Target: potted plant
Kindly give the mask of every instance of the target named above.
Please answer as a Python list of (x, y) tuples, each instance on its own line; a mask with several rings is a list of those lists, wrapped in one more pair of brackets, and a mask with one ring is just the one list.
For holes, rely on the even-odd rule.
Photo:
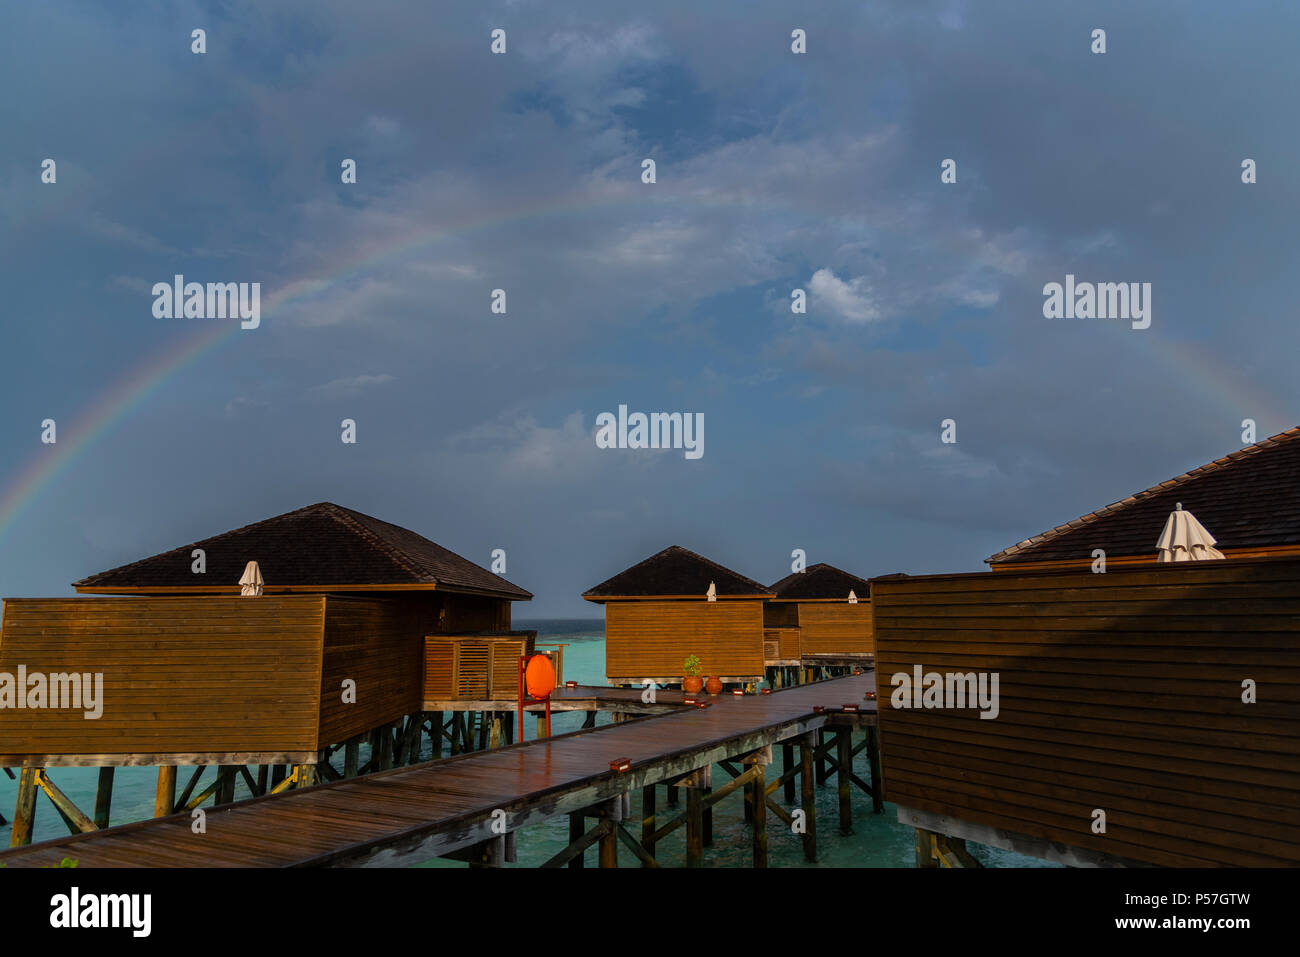
[(699, 676), (701, 671), (701, 664), (698, 656), (692, 655), (684, 661), (684, 670), (683, 691), (688, 694), (697, 694), (702, 690), (704, 682)]
[(715, 676), (709, 676), (705, 684), (705, 689), (708, 694), (716, 696), (722, 692), (724, 686), (721, 680)]

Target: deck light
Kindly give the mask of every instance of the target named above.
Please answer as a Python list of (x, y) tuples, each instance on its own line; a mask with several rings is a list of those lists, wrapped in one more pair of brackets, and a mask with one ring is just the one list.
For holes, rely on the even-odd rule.
[(772, 688), (763, 688), (761, 692), (764, 696), (772, 693)]
[(628, 771), (631, 766), (631, 762), (630, 758), (620, 758), (610, 762), (610, 766), (611, 770), (620, 773)]
[(814, 705), (813, 708), (814, 713), (824, 713), (826, 709), (824, 705)]
[(578, 683), (575, 681), (565, 681), (565, 689), (575, 689), (578, 687)]
[(733, 689), (731, 693), (734, 696), (743, 696), (745, 693), (743, 689)]
[(693, 696), (687, 696), (683, 698), (683, 703), (687, 705), (697, 705), (697, 699)]
[(855, 703), (847, 703), (842, 706), (842, 710), (847, 713), (855, 713), (859, 711), (859, 705)]
[(864, 700), (875, 700), (876, 696), (876, 692), (872, 691), (867, 691), (864, 695)]

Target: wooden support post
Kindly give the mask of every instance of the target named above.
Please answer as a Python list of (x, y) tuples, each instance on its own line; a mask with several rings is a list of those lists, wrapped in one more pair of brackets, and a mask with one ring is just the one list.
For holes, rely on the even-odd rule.
[(816, 748), (816, 733), (809, 732), (800, 737), (800, 748), (801, 770), (800, 776), (801, 790), (801, 806), (804, 813), (804, 832), (802, 837), (805, 859), (812, 864), (816, 861), (816, 817), (814, 775), (814, 755)]
[(488, 746), (491, 749), (496, 749), (501, 747), (503, 743), (502, 721), (499, 712), (492, 712)]
[(431, 735), (433, 747), (432, 756), (437, 759), (442, 757), (445, 724), (444, 723), (444, 713), (441, 711), (431, 712)]
[(921, 868), (935, 868), (939, 866), (935, 856), (933, 832), (920, 828), (915, 828), (916, 854), (916, 867)]
[(478, 730), (479, 734), (478, 745), (479, 750), (486, 750), (488, 746), (488, 712), (480, 712), (478, 715)]
[(539, 711), (535, 713), (536, 721), (536, 738), (540, 740), (546, 737), (546, 719), (544, 711)]
[(587, 710), (582, 729), (587, 729), (594, 728), (596, 724), (596, 720), (598, 712), (594, 710)]
[[(783, 770), (787, 775), (795, 764), (794, 746), (790, 744), (782, 744)], [(787, 776), (784, 786), (784, 797), (787, 804), (793, 804), (796, 798), (795, 787), (795, 781), (793, 776)]]
[[(517, 863), (517, 841), (518, 831), (512, 830), (507, 832), (504, 836), (505, 861), (508, 863)], [(510, 721), (506, 721), (508, 726)]]
[(828, 777), (828, 771), (826, 759), (826, 732), (824, 728), (817, 730), (816, 734), (818, 750), (814, 757), (816, 766), (816, 782), (818, 786), (824, 785)]
[[(585, 817), (582, 811), (569, 813), (569, 844), (573, 845), (582, 839), (585, 833)], [(585, 867), (584, 855), (580, 853), (568, 862), (568, 867), (572, 869), (580, 869)]]
[(667, 806), (674, 807), (678, 805), (679, 801), (678, 789), (671, 785), (667, 787)]
[(839, 826), (841, 835), (849, 835), (853, 833), (851, 817), (852, 758), (851, 749), (851, 729), (836, 729), (837, 766), (836, 776), (838, 793)]
[(766, 796), (765, 773), (763, 765), (755, 761), (754, 766), (755, 776), (750, 788), (754, 798), (752, 813), (753, 839), (753, 867), (765, 869), (768, 865), (768, 843), (766, 825)]
[(114, 766), (106, 766), (99, 769), (94, 813), (94, 823), (96, 828), (108, 828), (110, 819), (112, 792), (115, 770)]
[(268, 787), (269, 773), (270, 769), (268, 765), (263, 763), (259, 765), (257, 778), (256, 795), (261, 796), (268, 794)]
[(600, 839), (598, 849), (598, 855), (599, 867), (603, 869), (618, 867), (618, 842), (617, 825), (622, 821), (622, 796), (620, 795), (607, 802), (604, 809), (605, 822), (610, 825), (607, 831)]
[(867, 740), (867, 749), (869, 761), (873, 802), (873, 813), (880, 814), (884, 812), (883, 783), (881, 769), (878, 725), (872, 724), (866, 728)]
[(155, 800), (154, 817), (165, 817), (175, 812), (175, 794), (177, 774), (177, 767), (173, 765), (159, 766)]
[(357, 776), (359, 765), (359, 754), (360, 742), (358, 737), (353, 737), (346, 742), (344, 748), (345, 752), (344, 773), (344, 778), (353, 778)]
[(389, 770), (393, 765), (393, 742), (390, 730), (392, 725), (385, 725), (379, 729), (379, 770)]
[(14, 820), (11, 833), (10, 846), (15, 847), (30, 844), (34, 826), (38, 769), (23, 767), (20, 772)]
[(657, 794), (655, 784), (650, 784), (642, 788), (642, 818), (641, 845), (646, 852), (653, 858), (655, 851), (655, 842), (653, 838), (656, 822), (656, 800)]
[(470, 869), (487, 868), (497, 868), (503, 866), (505, 859), (505, 835), (500, 835), (483, 841), (472, 848), (469, 858), (469, 865)]
[[(713, 813), (711, 804), (707, 804), (703, 809), (702, 815), (703, 843), (703, 847), (711, 847), (713, 843)], [(707, 798), (712, 792), (711, 786), (707, 786), (702, 789), (704, 798)]]
[(686, 867), (702, 867), (704, 841), (703, 836), (703, 814), (701, 789), (697, 787), (687, 787), (686, 795)]
[(214, 806), (219, 806), (233, 802), (234, 789), (236, 770), (234, 766), (218, 766), (217, 770), (218, 778), (218, 784), (214, 796)]

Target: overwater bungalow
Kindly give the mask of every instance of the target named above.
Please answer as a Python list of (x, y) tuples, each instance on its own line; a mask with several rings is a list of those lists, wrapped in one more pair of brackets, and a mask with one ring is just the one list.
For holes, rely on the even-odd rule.
[[(1300, 429), (1292, 429), (1007, 548), (987, 559), (994, 572), (871, 579), (885, 795), (918, 832), (918, 865), (960, 862), (965, 839), (1077, 865), (1294, 866), (1300, 863), (1300, 672), (1296, 659), (1300, 635)], [(1197, 557), (1167, 540), (1165, 529), (1192, 512), (1212, 537)]]
[(869, 581), (827, 564), (819, 563), (785, 577), (770, 587), (775, 596), (764, 605), (766, 655), (778, 657), (776, 664), (827, 664), (838, 665), (870, 662), (873, 652)]
[[(535, 632), (511, 631), (511, 603), (532, 598), (528, 591), (408, 529), (329, 503), (318, 503), (76, 581), (78, 593), (105, 597), (5, 600), (0, 628), (0, 673), (30, 676), (79, 676), (86, 687), (103, 684), (97, 719), (67, 702), (0, 709), (0, 767), (159, 765), (171, 768), (170, 786), (160, 778), (160, 804), (171, 804), (163, 789), (174, 786), (175, 765), (228, 765), (230, 794), (235, 766), (258, 765), (274, 767), (277, 779), (287, 766), (324, 767), (329, 750), (346, 746), (354, 763), (357, 744), (366, 737), (389, 760), (389, 746), (415, 753), (430, 700), (466, 698), (516, 697), (518, 656), (532, 650)], [(252, 588), (239, 584), (250, 562), (256, 562), (263, 581)]]
[(999, 572), (1089, 566), (1095, 561), (1094, 550), (1104, 550), (1107, 566), (1147, 564), (1156, 560), (1155, 540), (1170, 515), (1180, 504), (1217, 538), (1217, 547), (1227, 559), (1300, 556), (1300, 427), (1296, 427), (1232, 453), (1006, 548), (986, 559), (992, 569)]
[(693, 655), (699, 658), (703, 675), (716, 676), (725, 683), (749, 683), (764, 678), (763, 605), (774, 594), (759, 583), (680, 546), (671, 546), (586, 591), (582, 598), (605, 606), (606, 674), (612, 684), (639, 684), (648, 679), (667, 684), (681, 684), (685, 659)]

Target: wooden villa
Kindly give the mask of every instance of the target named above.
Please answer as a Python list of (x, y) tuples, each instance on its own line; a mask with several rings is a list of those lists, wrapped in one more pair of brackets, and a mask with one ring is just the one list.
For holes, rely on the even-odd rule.
[[(42, 769), (57, 766), (100, 766), (110, 792), (114, 765), (159, 765), (159, 813), (186, 806), (194, 783), (175, 801), (176, 765), (220, 766), (219, 780), (196, 797), (232, 798), (237, 767), (257, 794), (278, 785), (292, 765), (299, 784), (334, 773), (327, 759), (337, 749), (346, 751), (345, 774), (355, 774), (360, 744), (370, 744), (374, 769), (414, 757), (426, 729), (439, 753), (444, 739), (441, 709), (472, 705), (502, 685), (514, 699), (518, 655), (532, 650), (536, 633), (511, 631), (511, 602), (531, 599), (531, 593), (412, 531), (334, 504), (319, 503), (86, 578), (74, 584), (79, 593), (109, 597), (4, 600), (0, 637), (0, 673), (102, 678), (101, 715), (90, 720), (77, 707), (0, 708), (0, 766), (24, 768), (13, 841), (23, 843), (24, 806), (38, 784), (55, 798)], [(261, 596), (241, 597), (238, 581), (249, 561), (257, 561), (265, 580)], [(261, 765), (255, 782), (246, 766)]]
[[(699, 657), (704, 675), (716, 676), (726, 683), (760, 682), (765, 675), (763, 606), (773, 593), (755, 581), (679, 546), (671, 546), (583, 593), (584, 599), (606, 606), (606, 675), (612, 684), (640, 684), (648, 679), (664, 684), (681, 684), (685, 659), (692, 655)], [(714, 600), (707, 597), (712, 587)]]
[(1148, 564), (1156, 560), (1156, 540), (1169, 514), (1181, 503), (1218, 539), (1217, 547), (1227, 559), (1300, 555), (1300, 429), (1296, 427), (1230, 454), (1004, 549), (985, 560), (995, 572), (1090, 566), (1095, 548), (1105, 550), (1107, 566)]
[[(918, 864), (962, 863), (965, 839), (1075, 865), (1290, 866), (1300, 864), (1300, 505), (1300, 429), (1292, 429), (1009, 548), (988, 559), (994, 572), (872, 579), (872, 601), (885, 798), (899, 805), (899, 820), (917, 828)], [(1224, 559), (1157, 563), (1156, 540), (1179, 501), (1215, 536)], [(996, 693), (985, 708), (951, 693), (997, 677)], [(938, 691), (933, 702), (906, 692), (921, 677)], [(1106, 550), (1107, 569), (1094, 568), (1094, 549)]]
[(869, 582), (828, 564), (820, 563), (785, 577), (771, 586), (774, 596), (764, 606), (765, 652), (770, 666), (869, 664), (874, 653)]

